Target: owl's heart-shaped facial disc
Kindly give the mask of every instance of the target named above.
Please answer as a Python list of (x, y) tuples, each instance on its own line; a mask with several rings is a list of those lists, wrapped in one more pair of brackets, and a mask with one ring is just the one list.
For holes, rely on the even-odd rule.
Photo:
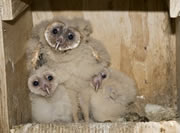
[(64, 51), (68, 50), (73, 49), (79, 46), (81, 38), (80, 32), (78, 32), (75, 28), (71, 27), (67, 27), (63, 22), (54, 22), (50, 24), (49, 24), (46, 29), (44, 35), (47, 42), (49, 46), (55, 49), (55, 50)]

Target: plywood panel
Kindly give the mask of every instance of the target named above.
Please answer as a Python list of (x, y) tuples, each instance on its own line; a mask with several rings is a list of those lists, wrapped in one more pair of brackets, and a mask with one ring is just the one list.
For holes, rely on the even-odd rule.
[[(81, 0), (74, 2), (71, 0), (63, 1), (63, 3), (62, 5), (60, 1), (58, 2), (57, 0), (53, 1), (46, 0), (48, 1), (44, 2), (43, 0), (34, 0), (32, 6), (33, 14), (32, 12), (33, 18), (33, 23), (34, 25), (38, 24), (42, 21), (44, 20), (51, 19), (54, 17), (63, 16), (70, 18), (75, 17), (75, 16), (78, 17), (83, 17), (83, 15), (82, 11), (62, 11), (60, 12), (59, 10), (55, 10), (56, 8), (64, 6), (68, 6), (69, 5), (71, 7), (70, 3), (74, 3), (75, 6), (75, 3), (81, 3), (82, 0)], [(52, 13), (52, 9), (54, 10)], [(80, 6), (79, 7), (80, 9)]]
[[(27, 74), (28, 74), (26, 69), (26, 45), (25, 45), (30, 33), (31, 33), (32, 25), (32, 16), (30, 10), (26, 10), (22, 15), (12, 21), (5, 22), (5, 21), (2, 22), (2, 26), (3, 34), (1, 39), (3, 39), (3, 42), (1, 42), (2, 54), (1, 52), (2, 65), (0, 70), (2, 74), (0, 79), (1, 83), (0, 89), (1, 87), (0, 95), (2, 96), (1, 99), (3, 99), (1, 106), (2, 113), (1, 111), (0, 113), (1, 117), (2, 121), (2, 125), (0, 122), (0, 124), (3, 128), (1, 129), (3, 133), (7, 132), (8, 128), (12, 126), (12, 125), (19, 124), (27, 122), (29, 122), (31, 118), (31, 113), (30, 102), (28, 96), (29, 93), (27, 87)], [(2, 112), (4, 111), (5, 113)]]
[(71, 4), (78, 3), (78, 1), (67, 0), (64, 5), (59, 1), (47, 1), (50, 3), (43, 2), (40, 0), (33, 1), (33, 23), (35, 24), (39, 23), (42, 19), (46, 19), (61, 15), (68, 17), (74, 17), (72, 16), (83, 17), (91, 22), (94, 30), (92, 35), (93, 37), (102, 41), (108, 50), (112, 58), (112, 67), (116, 68), (126, 73), (136, 81), (138, 88), (138, 95), (143, 96), (146, 103), (153, 103), (171, 106), (175, 106), (177, 98), (176, 77), (176, 60), (174, 24), (173, 21), (169, 20), (168, 9), (166, 3), (162, 0), (154, 0), (150, 1), (138, 0), (98, 0), (81, 0), (76, 9), (71, 6)]

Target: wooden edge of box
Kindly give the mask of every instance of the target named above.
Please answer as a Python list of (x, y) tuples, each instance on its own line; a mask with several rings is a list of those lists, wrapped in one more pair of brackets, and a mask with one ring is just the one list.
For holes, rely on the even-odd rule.
[(3, 34), (3, 30), (1, 16), (0, 17), (0, 132), (5, 131), (7, 131), (8, 133), (9, 127), (8, 114), (7, 97), (7, 92), (6, 71), (6, 67), (5, 67), (6, 65), (5, 60), (4, 45)]
[(3, 20), (13, 20), (15, 18), (28, 7), (31, 2), (31, 0), (23, 0), (25, 1), (19, 0), (1, 0), (0, 5), (2, 9), (1, 13), (2, 19)]
[(178, 97), (177, 101), (178, 99), (177, 103), (178, 107), (178, 112), (180, 115), (180, 18), (179, 16), (176, 20), (176, 81), (177, 87)]
[(161, 133), (179, 133), (180, 131), (180, 124), (175, 121), (166, 121), (162, 122), (145, 122), (147, 123), (141, 122), (135, 123), (131, 122), (117, 123), (88, 123), (90, 124), (84, 123), (80, 123), (74, 124), (76, 123), (62, 124), (33, 124), (31, 123), (14, 127), (15, 128), (11, 129), (11, 133), (42, 133), (46, 132), (49, 133), (53, 132), (58, 133), (100, 133), (108, 133), (112, 132), (117, 133), (148, 133), (152, 132)]
[[(26, 45), (24, 45), (24, 42), (27, 41), (28, 37), (31, 32), (32, 26), (32, 14), (31, 12), (28, 8), (26, 11), (21, 14), (23, 15), (21, 15), (12, 21), (11, 22), (7, 22), (2, 20), (0, 14), (0, 133), (8, 133), (10, 128), (14, 125), (16, 124), (25, 123), (30, 120), (31, 116), (30, 104), (28, 96), (28, 90), (26, 86), (26, 81), (24, 81), (24, 79), (26, 75), (26, 56), (25, 58), (26, 50)], [(23, 90), (19, 89), (23, 87)], [(21, 66), (22, 63), (22, 68), (18, 66)], [(16, 48), (19, 47), (18, 49)], [(17, 79), (18, 81), (15, 80)], [(20, 81), (19, 83), (17, 82)]]
[(170, 4), (169, 2), (170, 5), (169, 7), (170, 9), (170, 17), (175, 18), (179, 16), (180, 16), (180, 0), (170, 0)]

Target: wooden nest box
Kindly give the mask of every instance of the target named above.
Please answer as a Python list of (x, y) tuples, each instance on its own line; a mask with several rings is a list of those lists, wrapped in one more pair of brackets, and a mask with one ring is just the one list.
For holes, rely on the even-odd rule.
[[(76, 17), (82, 17), (92, 22), (93, 36), (104, 43), (110, 54), (112, 59), (112, 67), (116, 68), (126, 73), (136, 81), (138, 90), (138, 95), (143, 97), (150, 103), (165, 105), (179, 108), (180, 102), (178, 99), (180, 86), (180, 16), (180, 0), (115, 0), (33, 0), (0, 0), (0, 87), (0, 133), (8, 133), (13, 126), (32, 122), (31, 121), (31, 109), (28, 96), (27, 79), (28, 73), (26, 67), (26, 42), (31, 32), (33, 26), (46, 19), (50, 19), (55, 16)], [(123, 124), (111, 123), (110, 125), (101, 123), (97, 124), (81, 124), (55, 125), (51, 124), (47, 125), (35, 125), (30, 124), (31, 131), (40, 133), (46, 130), (50, 131), (54, 130), (58, 132), (98, 132), (104, 132), (107, 127), (110, 127), (106, 131), (111, 132), (144, 132), (142, 131), (173, 132), (180, 131), (178, 124), (175, 122), (156, 123), (150, 122), (148, 123), (135, 123)], [(38, 126), (39, 130), (35, 130), (37, 126)], [(16, 128), (12, 131), (16, 132)]]

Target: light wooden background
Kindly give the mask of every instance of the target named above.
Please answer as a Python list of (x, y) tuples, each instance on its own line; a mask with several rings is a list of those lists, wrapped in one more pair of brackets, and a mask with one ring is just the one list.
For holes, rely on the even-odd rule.
[(91, 21), (94, 31), (92, 36), (97, 39), (101, 40), (107, 48), (112, 58), (112, 67), (116, 68), (126, 73), (136, 81), (138, 89), (138, 96), (144, 96), (146, 102), (154, 103), (171, 106), (175, 105), (177, 99), (176, 76), (176, 49), (174, 25), (173, 20), (169, 20), (168, 9), (164, 0), (151, 0), (147, 1), (141, 0), (63, 0), (45, 0), (34, 0), (32, 8), (33, 12), (33, 24), (36, 25), (41, 21), (46, 19), (50, 19), (56, 16), (65, 16), (69, 18), (74, 17), (82, 17), (90, 21)]

